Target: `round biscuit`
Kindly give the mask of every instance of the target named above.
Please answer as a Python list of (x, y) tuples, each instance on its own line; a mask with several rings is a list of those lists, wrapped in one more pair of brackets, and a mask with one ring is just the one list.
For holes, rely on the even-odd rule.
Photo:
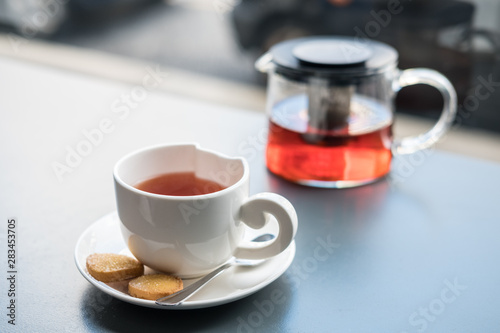
[(92, 276), (96, 279), (103, 282), (112, 282), (134, 278), (144, 274), (144, 267), (142, 263), (133, 258), (124, 255), (109, 253), (95, 253), (88, 256), (86, 262), (86, 266), (89, 273)]
[(179, 278), (174, 276), (162, 274), (151, 274), (141, 276), (134, 279), (129, 282), (128, 289), (131, 296), (149, 300), (154, 300), (174, 293), (183, 289), (183, 281)]

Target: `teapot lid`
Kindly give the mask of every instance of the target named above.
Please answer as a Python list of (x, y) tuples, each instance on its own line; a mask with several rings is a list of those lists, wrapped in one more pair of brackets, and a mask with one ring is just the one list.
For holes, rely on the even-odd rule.
[(312, 75), (330, 77), (339, 75), (356, 76), (363, 76), (376, 74), (382, 72), (388, 68), (396, 66), (398, 55), (397, 50), (386, 44), (371, 40), (348, 37), (308, 37), (284, 41), (272, 47), (269, 52), (275, 66), (275, 71), (298, 79), (308, 77)]

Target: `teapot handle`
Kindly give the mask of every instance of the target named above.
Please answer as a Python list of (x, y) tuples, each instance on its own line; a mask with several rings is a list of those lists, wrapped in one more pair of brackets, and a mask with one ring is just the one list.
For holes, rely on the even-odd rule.
[(402, 138), (394, 141), (391, 148), (393, 153), (397, 155), (410, 154), (420, 150), (428, 148), (438, 141), (449, 129), (455, 117), (457, 110), (457, 96), (452, 84), (448, 79), (438, 72), (430, 69), (422, 68), (414, 68), (400, 71), (398, 76), (394, 84), (393, 88), (397, 93), (402, 87), (418, 84), (426, 84), (436, 88), (441, 92), (444, 103), (442, 112), (440, 117), (436, 124), (427, 132), (416, 136)]

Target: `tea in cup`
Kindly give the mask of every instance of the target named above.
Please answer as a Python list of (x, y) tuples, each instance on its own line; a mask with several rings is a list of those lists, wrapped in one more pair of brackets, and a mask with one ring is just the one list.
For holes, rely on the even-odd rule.
[[(114, 179), (117, 207), (122, 235), (131, 253), (144, 264), (156, 270), (186, 278), (199, 276), (207, 273), (234, 256), (244, 259), (263, 259), (273, 257), (284, 251), (292, 242), (297, 229), (297, 215), (291, 203), (282, 196), (272, 193), (260, 193), (249, 197), (249, 164), (242, 158), (231, 158), (219, 153), (203, 149), (196, 144), (172, 144), (146, 148), (130, 154), (118, 161), (114, 169)], [(279, 230), (274, 241), (258, 244), (243, 240), (245, 228), (261, 229), (272, 220), (276, 220)]]

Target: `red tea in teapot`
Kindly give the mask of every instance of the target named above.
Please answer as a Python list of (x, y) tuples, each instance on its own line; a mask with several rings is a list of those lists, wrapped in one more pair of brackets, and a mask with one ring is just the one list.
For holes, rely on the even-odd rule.
[(331, 130), (324, 130), (312, 127), (309, 120), (305, 96), (298, 96), (287, 99), (274, 107), (272, 113), (266, 154), (267, 166), (271, 172), (295, 182), (309, 185), (331, 187), (331, 183), (335, 182), (335, 187), (348, 187), (371, 182), (389, 172), (391, 160), (392, 124), (392, 116), (391, 111), (372, 100), (358, 97), (353, 99), (351, 106), (351, 113), (344, 126)]

